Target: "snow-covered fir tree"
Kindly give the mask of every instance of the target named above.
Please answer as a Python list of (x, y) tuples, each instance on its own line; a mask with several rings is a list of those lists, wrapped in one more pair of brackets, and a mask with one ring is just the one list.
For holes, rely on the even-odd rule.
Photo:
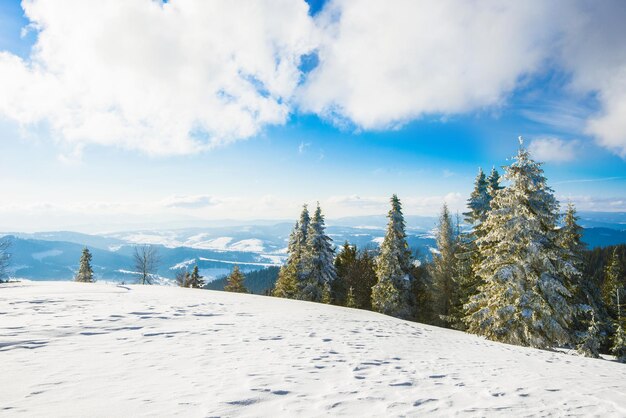
[(620, 265), (616, 247), (612, 253), (611, 257), (605, 269), (605, 275), (602, 287), (602, 297), (611, 317), (613, 320), (617, 319), (618, 315), (619, 304), (617, 303), (618, 295), (621, 290), (623, 294), (624, 285), (623, 280), (623, 276)]
[(558, 203), (547, 184), (541, 165), (533, 160), (520, 139), (520, 148), (511, 165), (506, 168), (505, 178), (510, 182), (510, 186), (497, 192), (491, 203), (491, 209), (485, 221), (486, 235), (476, 240), (482, 263), (476, 272), (484, 282), (479, 288), (479, 293), (471, 298), (466, 307), (468, 313), (466, 320), (469, 331), (497, 341), (540, 348), (544, 348), (569, 343), (571, 338), (570, 328), (574, 311), (569, 300), (571, 295), (566, 285), (566, 277), (573, 274), (575, 267), (568, 261), (567, 252), (559, 245), (557, 232)]
[(457, 262), (455, 278), (457, 284), (458, 294), (457, 303), (454, 309), (455, 324), (454, 328), (464, 330), (465, 326), (460, 319), (464, 316), (463, 307), (476, 292), (482, 281), (479, 276), (475, 273), (481, 263), (480, 257), (476, 243), (477, 238), (485, 235), (484, 222), (489, 212), (492, 195), (489, 188), (494, 185), (499, 191), (499, 175), (494, 167), (488, 180), (481, 168), (474, 182), (474, 188), (467, 203), (468, 211), (464, 213), (465, 222), (471, 226), (471, 230), (463, 233), (458, 233), (456, 258)]
[(187, 281), (187, 287), (194, 288), (200, 288), (204, 287), (205, 283), (203, 276), (199, 275), (199, 270), (197, 265), (195, 265), (194, 268)]
[(583, 228), (578, 223), (575, 206), (570, 202), (567, 206), (563, 221), (563, 225), (559, 231), (559, 243), (566, 250), (565, 255), (568, 261), (576, 268), (567, 279), (566, 283), (572, 295), (572, 300), (575, 310), (573, 328), (580, 345), (585, 345), (590, 337), (588, 333), (593, 329), (587, 326), (587, 318), (592, 317), (595, 325), (599, 328), (598, 335), (599, 339), (605, 333), (608, 321), (608, 314), (603, 304), (600, 289), (591, 279), (582, 274), (583, 264), (583, 254), (585, 250), (585, 245), (582, 241)]
[(332, 301), (331, 290), (329, 283), (324, 283), (322, 291), (322, 294), (321, 303), (327, 304), (331, 304)]
[(619, 322), (616, 327), (616, 331), (613, 338), (613, 344), (611, 347), (611, 352), (616, 358), (619, 362), (626, 363), (626, 334), (624, 331), (624, 326)]
[(278, 297), (296, 299), (299, 294), (299, 288), (298, 286), (296, 265), (287, 263), (280, 268), (278, 276), (272, 295)]
[(471, 225), (476, 225), (484, 221), (486, 217), (490, 207), (491, 196), (488, 190), (489, 184), (483, 171), (479, 167), (479, 172), (475, 180), (474, 187), (467, 204), (469, 211), (463, 214), (467, 223)]
[(248, 291), (244, 284), (245, 277), (236, 264), (227, 279), (227, 283), (224, 288), (225, 291), (231, 292), (244, 293), (248, 293)]
[(457, 253), (457, 239), (450, 214), (447, 206), (444, 202), (439, 220), (436, 236), (437, 252), (433, 256), (430, 271), (434, 287), (434, 292), (432, 300), (435, 304), (435, 311), (440, 325), (451, 327), (457, 320), (453, 314), (453, 308), (457, 304), (458, 292), (456, 280), (456, 273), (458, 264)]
[(487, 179), (487, 190), (492, 200), (499, 190), (503, 189), (504, 187), (500, 185), (500, 175), (498, 171), (493, 166), (489, 176)]
[(602, 341), (602, 337), (599, 324), (593, 310), (589, 310), (591, 318), (590, 318), (587, 330), (583, 335), (580, 342), (577, 347), (578, 352), (586, 357), (599, 358), (599, 352)]
[(388, 214), (388, 223), (384, 239), (380, 247), (380, 252), (376, 260), (376, 273), (378, 280), (377, 284), (372, 288), (372, 307), (379, 312), (395, 316), (404, 317), (409, 316), (409, 291), (411, 266), (411, 253), (406, 238), (405, 223), (399, 198), (394, 194), (390, 200), (391, 208)]
[(626, 298), (626, 285), (619, 263), (617, 248), (615, 248), (612, 253), (611, 257), (605, 271), (605, 277), (602, 289), (603, 298), (609, 312), (612, 317), (615, 331), (612, 337), (611, 353), (621, 362), (626, 362), (626, 331), (625, 333), (626, 321), (625, 314), (623, 310), (624, 302)]
[(301, 280), (301, 288), (300, 299), (318, 302), (322, 300), (323, 292), (326, 285), (331, 286), (336, 279), (337, 275), (334, 264), (334, 251), (331, 238), (325, 232), (325, 224), (321, 209), (318, 202), (314, 215), (309, 224), (306, 246), (302, 257), (303, 273), (303, 280)]
[(346, 305), (346, 307), (352, 308), (356, 308), (356, 302), (354, 294), (354, 290), (353, 287), (350, 287), (347, 294)]
[(307, 238), (310, 221), (310, 217), (306, 203), (301, 213), (300, 218), (296, 223), (290, 235), (287, 248), (288, 252), (288, 257), (286, 263), (281, 267), (275, 288), (273, 292), (273, 296), (288, 298), (299, 298), (304, 280), (304, 264), (303, 256), (306, 250)]
[(85, 282), (90, 283), (94, 282), (93, 270), (91, 266), (92, 255), (89, 250), (85, 247), (82, 252), (80, 260), (79, 269), (75, 277), (75, 282)]

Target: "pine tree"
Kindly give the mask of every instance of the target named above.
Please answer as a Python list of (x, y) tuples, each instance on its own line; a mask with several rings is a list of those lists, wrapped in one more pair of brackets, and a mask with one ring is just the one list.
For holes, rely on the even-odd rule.
[(357, 307), (354, 295), (354, 292), (353, 287), (350, 287), (348, 291), (346, 302), (346, 307), (352, 308), (356, 308)]
[(331, 304), (332, 300), (331, 294), (331, 290), (330, 286), (328, 282), (327, 282), (325, 283), (324, 283), (322, 292), (321, 303), (327, 304)]
[(473, 226), (483, 222), (485, 219), (489, 210), (491, 198), (488, 188), (489, 184), (483, 171), (479, 167), (479, 171), (474, 184), (474, 189), (471, 194), (467, 204), (469, 211), (464, 213), (466, 222)]
[(291, 298), (299, 298), (301, 291), (304, 286), (304, 255), (306, 251), (307, 236), (310, 222), (310, 217), (306, 203), (301, 213), (300, 218), (296, 223), (290, 235), (287, 248), (288, 256), (286, 263), (281, 268), (279, 276), (273, 294), (278, 297)]
[(623, 327), (621, 323), (617, 325), (613, 340), (613, 344), (611, 348), (611, 352), (616, 358), (619, 362), (626, 363), (626, 334)]
[(244, 293), (249, 293), (244, 284), (245, 277), (236, 264), (227, 279), (227, 283), (224, 288), (225, 291), (231, 292)]
[(272, 293), (274, 297), (279, 297), (293, 299), (297, 298), (299, 291), (297, 278), (296, 266), (294, 265), (286, 264), (281, 267), (275, 287)]
[(339, 251), (334, 261), (337, 278), (332, 285), (332, 289), (336, 304), (341, 305), (346, 304), (348, 289), (351, 287), (360, 279), (357, 263), (358, 252), (356, 246), (351, 245), (346, 241)]
[(337, 275), (334, 264), (334, 249), (332, 248), (331, 239), (325, 232), (324, 216), (318, 203), (313, 217), (310, 222), (307, 234), (307, 243), (302, 262), (304, 273), (304, 279), (300, 297), (304, 300), (320, 302), (322, 298), (322, 294), (326, 285), (330, 286), (336, 279)]
[(435, 311), (437, 315), (439, 325), (451, 327), (458, 319), (454, 317), (453, 310), (457, 302), (458, 295), (457, 286), (455, 279), (455, 275), (457, 267), (457, 241), (448, 209), (447, 205), (444, 203), (439, 220), (438, 229), (436, 238), (437, 248), (437, 253), (433, 255), (433, 260), (431, 266), (431, 276), (433, 279), (434, 291), (433, 300), (435, 304)]
[(305, 204), (301, 213), (300, 218), (297, 224), (299, 226), (295, 237), (293, 253), (294, 263), (296, 263), (297, 279), (302, 284), (306, 279), (306, 265), (305, 267), (306, 260), (305, 258), (307, 250), (308, 240), (308, 236), (311, 224), (311, 220), (307, 205)]
[(2, 283), (8, 272), (8, 268), (10, 264), (11, 255), (9, 251), (11, 244), (11, 236), (6, 236), (1, 238), (0, 239), (0, 283)]
[(617, 301), (618, 291), (624, 293), (623, 289), (625, 284), (620, 281), (622, 275), (617, 250), (617, 248), (615, 248), (605, 269), (605, 276), (602, 288), (602, 297), (611, 317), (617, 320), (619, 306)]
[(199, 270), (197, 265), (195, 265), (193, 270), (190, 276), (189, 277), (187, 285), (191, 288), (200, 288), (204, 287), (205, 283), (202, 276), (199, 274)]
[(504, 187), (500, 185), (500, 176), (497, 170), (493, 167), (487, 180), (488, 185), (487, 190), (492, 200), (495, 197), (498, 191), (504, 188)]
[(596, 283), (589, 277), (583, 276), (582, 271), (584, 266), (583, 259), (585, 245), (582, 241), (583, 229), (578, 222), (575, 206), (570, 202), (567, 206), (563, 221), (563, 225), (559, 231), (559, 242), (565, 251), (566, 261), (570, 263), (576, 268), (566, 277), (568, 289), (572, 294), (572, 303), (575, 309), (573, 328), (582, 338), (581, 344), (585, 344), (590, 330), (586, 328), (584, 317), (591, 315), (594, 321), (599, 328), (599, 336), (606, 331), (606, 324), (608, 324), (608, 314), (603, 304), (600, 290)]
[(372, 308), (372, 289), (378, 281), (376, 273), (376, 264), (373, 250), (365, 249), (357, 252), (357, 258), (353, 269), (349, 276), (352, 279), (348, 282), (354, 290), (355, 302), (357, 308), (371, 310)]
[(453, 325), (455, 329), (465, 330), (465, 326), (460, 319), (464, 316), (464, 306), (469, 302), (470, 298), (477, 294), (479, 286), (482, 285), (482, 280), (476, 273), (482, 263), (476, 243), (477, 238), (486, 235), (485, 221), (491, 208), (491, 200), (499, 188), (499, 173), (493, 167), (488, 180), (480, 168), (475, 181), (473, 190), (467, 204), (469, 211), (464, 213), (465, 222), (472, 227), (471, 231), (462, 234), (459, 227), (457, 235), (457, 248), (456, 255), (457, 261), (455, 277), (458, 293), (453, 315), (455, 319)]
[(558, 243), (557, 234), (558, 204), (546, 182), (540, 163), (533, 161), (529, 153), (522, 144), (514, 161), (506, 170), (505, 178), (511, 182), (510, 186), (497, 192), (491, 203), (491, 210), (485, 222), (487, 234), (476, 240), (482, 263), (476, 273), (485, 281), (479, 288), (479, 293), (471, 298), (466, 307), (468, 314), (466, 321), (469, 331), (497, 341), (540, 348), (544, 348), (571, 342), (570, 327), (574, 310), (568, 301), (571, 295), (565, 284), (565, 277), (574, 273), (575, 267), (567, 261), (566, 254)]
[(579, 353), (586, 357), (599, 358), (599, 351), (601, 344), (601, 333), (600, 328), (595, 316), (594, 312), (591, 310), (590, 312), (591, 318), (589, 322), (589, 326), (580, 343), (577, 348)]
[(381, 278), (378, 282), (372, 289), (372, 305), (375, 310), (382, 313), (390, 315), (399, 316), (406, 308), (403, 306), (400, 293), (393, 283), (391, 279), (387, 278)]
[(93, 275), (93, 271), (91, 265), (92, 256), (89, 250), (85, 247), (82, 252), (80, 260), (79, 270), (75, 277), (75, 282), (81, 282), (92, 283), (95, 281)]
[(395, 316), (404, 317), (409, 316), (409, 292), (411, 264), (411, 253), (406, 238), (404, 217), (402, 213), (400, 199), (394, 194), (391, 199), (391, 208), (388, 214), (389, 219), (385, 236), (380, 248), (380, 253), (376, 261), (376, 273), (378, 280), (377, 284), (372, 288), (372, 307), (379, 312)]
[(175, 277), (176, 284), (180, 287), (189, 287), (188, 285), (190, 277), (189, 272), (185, 269), (181, 269), (176, 272)]

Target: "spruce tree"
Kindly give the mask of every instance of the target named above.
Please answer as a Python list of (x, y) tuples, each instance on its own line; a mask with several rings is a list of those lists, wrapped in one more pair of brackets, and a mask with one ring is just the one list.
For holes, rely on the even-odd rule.
[(350, 287), (347, 294), (346, 305), (346, 307), (352, 308), (356, 308), (357, 307), (354, 295), (354, 292), (353, 287)]
[(176, 272), (175, 277), (176, 284), (180, 287), (188, 287), (188, 284), (190, 276), (187, 270), (185, 269), (180, 269)]
[(323, 286), (322, 292), (321, 303), (327, 304), (331, 304), (332, 300), (331, 294), (331, 290), (330, 286), (327, 281)]
[(337, 275), (334, 264), (334, 250), (332, 247), (332, 240), (325, 232), (324, 216), (318, 203), (313, 217), (310, 222), (307, 234), (307, 242), (302, 263), (304, 272), (300, 297), (304, 300), (321, 302), (323, 292), (326, 285), (330, 286), (336, 279)]
[(457, 304), (458, 292), (455, 277), (458, 262), (456, 257), (457, 249), (457, 241), (447, 205), (444, 203), (441, 214), (439, 218), (438, 229), (436, 237), (437, 253), (433, 255), (433, 260), (431, 266), (431, 276), (433, 280), (434, 290), (433, 300), (435, 304), (435, 311), (440, 325), (449, 327), (454, 325), (460, 318), (455, 318), (453, 314), (453, 309)]
[(244, 284), (245, 277), (236, 264), (227, 279), (227, 283), (224, 288), (225, 291), (231, 292), (244, 293), (249, 293)]
[(355, 303), (357, 308), (372, 310), (372, 289), (378, 281), (376, 270), (375, 258), (372, 250), (363, 249), (357, 252), (357, 257), (355, 263), (348, 273), (350, 279), (348, 283), (354, 290)]
[(600, 328), (595, 316), (594, 311), (590, 310), (591, 317), (589, 323), (588, 329), (584, 334), (577, 348), (579, 353), (586, 357), (599, 358), (599, 351), (601, 344), (601, 333)]
[(471, 225), (476, 225), (483, 222), (485, 219), (489, 210), (491, 198), (488, 188), (489, 184), (483, 171), (479, 167), (479, 172), (475, 180), (474, 187), (467, 204), (469, 211), (463, 214), (467, 223)]
[(476, 178), (473, 190), (467, 203), (469, 211), (464, 213), (465, 222), (471, 226), (471, 230), (465, 233), (457, 232), (457, 250), (456, 254), (457, 262), (455, 278), (457, 284), (458, 294), (453, 316), (455, 317), (454, 328), (464, 330), (465, 326), (460, 319), (464, 316), (464, 307), (478, 291), (478, 287), (482, 284), (482, 280), (476, 273), (482, 262), (476, 243), (476, 239), (485, 235), (486, 231), (484, 223), (491, 208), (491, 200), (496, 191), (500, 189), (498, 172), (493, 168), (491, 174), (487, 180), (481, 168)]
[(497, 341), (540, 348), (550, 347), (571, 342), (570, 328), (574, 311), (569, 301), (571, 294), (566, 286), (566, 277), (575, 273), (575, 267), (567, 261), (567, 254), (559, 244), (557, 235), (558, 203), (549, 188), (540, 163), (533, 161), (528, 151), (524, 148), (520, 137), (520, 148), (511, 165), (506, 168), (505, 178), (511, 182), (510, 186), (497, 192), (491, 203), (491, 209), (485, 221), (486, 235), (476, 239), (482, 262), (476, 273), (485, 281), (479, 288), (479, 293), (471, 298), (466, 307), (468, 313), (466, 320), (469, 331)]
[(0, 238), (0, 282), (1, 284), (7, 275), (10, 262), (11, 255), (9, 251), (11, 244), (11, 237), (7, 236)]
[(616, 329), (613, 339), (613, 344), (611, 348), (611, 352), (616, 358), (619, 362), (626, 363), (626, 333), (624, 332), (624, 328), (621, 323), (618, 323)]
[(75, 279), (76, 282), (80, 282), (93, 283), (94, 281), (93, 271), (91, 265), (92, 256), (90, 252), (86, 246), (82, 252), (78, 273), (76, 274)]
[(335, 303), (339, 305), (344, 305), (347, 298), (348, 289), (352, 287), (362, 278), (358, 277), (360, 273), (357, 267), (357, 260), (358, 252), (356, 246), (351, 245), (346, 241), (339, 251), (334, 262), (337, 275), (337, 280), (333, 283), (332, 287)]
[(306, 256), (308, 241), (308, 236), (311, 224), (311, 220), (307, 205), (304, 204), (298, 223), (298, 227), (295, 238), (293, 251), (294, 257), (294, 262), (298, 261), (296, 265), (297, 275), (297, 279), (301, 282), (305, 281), (306, 277), (305, 254)]
[(405, 224), (400, 201), (395, 193), (390, 200), (391, 208), (388, 214), (388, 223), (386, 233), (380, 248), (380, 253), (376, 260), (376, 273), (378, 280), (377, 284), (372, 288), (372, 307), (379, 312), (395, 316), (404, 317), (409, 316), (409, 293), (411, 265), (411, 253), (406, 239)]
[[(308, 231), (310, 222), (310, 217), (306, 203), (301, 213), (300, 218), (296, 223), (289, 237), (287, 250), (288, 256), (286, 263), (281, 268), (274, 292), (274, 296), (288, 298), (299, 298), (301, 291), (304, 286), (304, 257), (306, 249)], [(294, 289), (294, 282), (296, 288)]]
[(618, 319), (618, 312), (619, 306), (617, 302), (618, 296), (618, 291), (624, 293), (622, 289), (625, 287), (622, 281), (622, 274), (617, 251), (617, 246), (613, 251), (613, 252), (605, 269), (605, 275), (602, 287), (602, 297), (611, 317), (614, 319)]
[(193, 270), (187, 282), (187, 286), (191, 288), (200, 288), (204, 287), (205, 283), (205, 282), (203, 278), (204, 277), (199, 274), (199, 270), (197, 265), (195, 265)]
[(500, 175), (497, 170), (493, 167), (487, 180), (488, 185), (487, 186), (487, 190), (492, 200), (495, 197), (498, 191), (504, 188), (504, 187), (500, 185)]
[(591, 328), (587, 327), (585, 318), (591, 315), (595, 324), (600, 330), (598, 335), (605, 333), (608, 322), (608, 314), (603, 304), (600, 289), (592, 279), (582, 274), (585, 245), (582, 241), (583, 228), (578, 223), (575, 206), (570, 202), (567, 206), (563, 221), (563, 225), (559, 231), (559, 242), (565, 252), (567, 262), (571, 263), (576, 269), (566, 276), (568, 289), (572, 294), (572, 303), (575, 309), (573, 328), (581, 340), (580, 344), (586, 344)]
[(281, 266), (272, 296), (292, 299), (296, 299), (299, 293), (298, 282), (296, 278), (297, 276), (296, 266), (292, 264), (286, 264)]

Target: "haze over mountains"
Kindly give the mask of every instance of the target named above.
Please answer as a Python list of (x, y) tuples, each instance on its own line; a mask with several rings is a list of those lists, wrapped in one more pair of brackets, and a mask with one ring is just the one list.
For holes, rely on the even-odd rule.
[[(235, 221), (223, 221), (223, 226), (198, 227), (177, 229), (148, 229), (89, 234), (66, 231), (31, 233), (5, 232), (1, 235), (12, 235), (10, 272), (13, 277), (37, 280), (70, 280), (76, 272), (82, 247), (87, 246), (93, 254), (94, 271), (98, 280), (133, 282), (132, 260), (133, 246), (137, 244), (150, 244), (158, 246), (161, 260), (158, 275), (164, 278), (173, 278), (177, 270), (198, 264), (202, 275), (210, 281), (225, 275), (237, 264), (246, 272), (282, 263), (286, 255), (286, 241), (293, 226), (293, 222), (275, 222), (259, 221), (254, 224), (242, 222), (237, 226)], [(347, 241), (361, 248), (376, 248), (382, 239), (387, 220), (383, 214), (373, 216), (349, 217), (328, 221), (328, 233), (337, 247)], [(584, 239), (589, 248), (626, 243), (626, 213), (594, 212), (582, 212), (580, 223), (585, 228)], [(435, 245), (433, 231), (437, 222), (437, 217), (415, 216), (406, 216), (408, 242), (418, 259), (428, 258)]]

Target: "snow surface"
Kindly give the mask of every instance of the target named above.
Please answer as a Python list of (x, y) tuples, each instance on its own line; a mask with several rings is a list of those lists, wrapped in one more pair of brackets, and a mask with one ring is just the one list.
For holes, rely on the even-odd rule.
[(0, 399), (0, 415), (23, 416), (308, 416), (337, 415), (360, 416), (449, 416), (453, 415), (486, 416), (626, 416), (626, 366), (614, 362), (489, 342), (468, 334), (399, 320), (371, 312), (268, 297), (156, 286), (122, 286), (60, 282), (27, 282), (0, 285), (0, 357), (2, 364)]

